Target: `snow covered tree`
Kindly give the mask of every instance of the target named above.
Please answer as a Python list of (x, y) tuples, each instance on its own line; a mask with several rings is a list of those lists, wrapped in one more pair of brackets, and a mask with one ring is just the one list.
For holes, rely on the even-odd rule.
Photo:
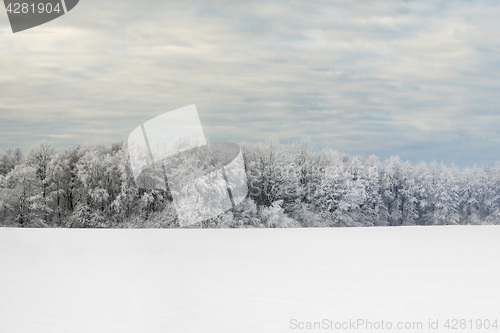
[(433, 212), (434, 224), (442, 225), (449, 224), (459, 224), (460, 220), (459, 209), (459, 188), (455, 181), (457, 177), (457, 169), (442, 166), (440, 175), (434, 185), (433, 200), (434, 211)]
[(0, 153), (0, 175), (6, 175), (18, 165), (21, 164), (23, 158), (21, 150), (18, 148), (14, 150), (10, 149), (3, 153), (4, 154)]
[(47, 196), (48, 179), (47, 178), (47, 169), (50, 162), (54, 155), (54, 150), (52, 146), (48, 144), (43, 143), (30, 150), (30, 151), (26, 157), (26, 164), (34, 168), (38, 179), (42, 185), (42, 194), (32, 203), (35, 205), (41, 210), (45, 211), (44, 218), (45, 223), (48, 223), (49, 216), (48, 215), (51, 209), (48, 207)]
[(4, 178), (4, 188), (8, 197), (8, 202), (5, 204), (11, 206), (14, 214), (14, 219), (21, 227), (34, 226), (39, 226), (44, 225), (42, 217), (47, 211), (47, 207), (40, 202), (42, 189), (42, 185), (36, 174), (36, 171), (33, 167), (18, 165)]

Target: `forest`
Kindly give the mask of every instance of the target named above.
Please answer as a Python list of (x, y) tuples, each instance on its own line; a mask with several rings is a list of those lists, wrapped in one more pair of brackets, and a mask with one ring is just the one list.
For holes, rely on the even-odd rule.
[[(331, 150), (314, 151), (305, 143), (285, 145), (274, 142), (257, 144), (242, 144), (242, 148), (248, 183), (248, 196), (241, 204), (221, 215), (189, 227), (194, 228), (248, 228), (333, 227), (433, 225), (500, 224), (500, 161), (493, 166), (463, 168), (435, 163), (410, 163), (395, 156), (383, 161), (376, 157), (354, 156)], [(140, 189), (134, 182), (126, 147), (120, 142), (111, 146), (73, 146), (58, 154), (51, 145), (43, 143), (34, 147), (24, 154), (19, 148), (0, 152), (0, 227), (125, 228), (175, 228), (179, 226), (171, 195), (166, 190)]]

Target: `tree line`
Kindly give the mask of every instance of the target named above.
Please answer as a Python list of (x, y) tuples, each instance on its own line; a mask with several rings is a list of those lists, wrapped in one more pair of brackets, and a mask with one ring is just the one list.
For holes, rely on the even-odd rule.
[[(482, 224), (500, 224), (500, 162), (492, 167), (476, 167), (463, 169), (436, 163), (409, 163), (395, 156), (383, 161), (375, 157), (352, 156), (331, 150), (314, 152), (305, 144), (284, 145), (273, 142), (267, 144), (242, 145), (249, 192), (244, 202), (227, 212), (192, 227), (230, 227), (235, 228), (258, 227), (327, 227)], [(179, 227), (169, 191), (138, 188), (133, 179), (126, 147), (119, 143), (110, 147), (76, 145), (58, 154), (49, 144), (41, 144), (29, 150), (25, 155), (18, 149), (0, 152), (0, 226), (17, 227), (130, 228), (170, 228)]]

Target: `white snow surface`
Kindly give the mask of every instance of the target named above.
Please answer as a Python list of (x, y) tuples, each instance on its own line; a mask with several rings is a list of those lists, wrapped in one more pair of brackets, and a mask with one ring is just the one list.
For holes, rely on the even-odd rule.
[(423, 332), (437, 332), (425, 329), (428, 319), (439, 319), (442, 324), (447, 318), (500, 318), (500, 226), (449, 226), (434, 227), (339, 228), (325, 229), (177, 229), (115, 230), (47, 229), (0, 229), (0, 333), (55, 333), (194, 332), (333, 332), (353, 330), (301, 330), (292, 328), (291, 320), (306, 322), (327, 319), (338, 321), (362, 318), (374, 321), (421, 321), (425, 323)]

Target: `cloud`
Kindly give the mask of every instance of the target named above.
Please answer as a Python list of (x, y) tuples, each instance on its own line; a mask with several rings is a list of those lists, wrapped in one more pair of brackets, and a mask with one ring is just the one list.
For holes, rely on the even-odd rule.
[(307, 137), (314, 147), (337, 149), (348, 153), (375, 154), (384, 157), (397, 154), (414, 161), (439, 159), (469, 166), (473, 155), (476, 163), (489, 163), (499, 159), (499, 74), (500, 38), (497, 33), (500, 5), (489, 1), (464, 1), (449, 3), (430, 1), (374, 1), (366, 2), (340, 1), (215, 1), (211, 2), (151, 1), (144, 2), (86, 0), (60, 19), (20, 34), (0, 33), (3, 51), (0, 55), (0, 148), (27, 147), (40, 139), (51, 141), (59, 148), (80, 142), (109, 143), (122, 140), (139, 124), (158, 114), (193, 103), (197, 105), (208, 136), (213, 140), (256, 141), (274, 138), (287, 142)]

